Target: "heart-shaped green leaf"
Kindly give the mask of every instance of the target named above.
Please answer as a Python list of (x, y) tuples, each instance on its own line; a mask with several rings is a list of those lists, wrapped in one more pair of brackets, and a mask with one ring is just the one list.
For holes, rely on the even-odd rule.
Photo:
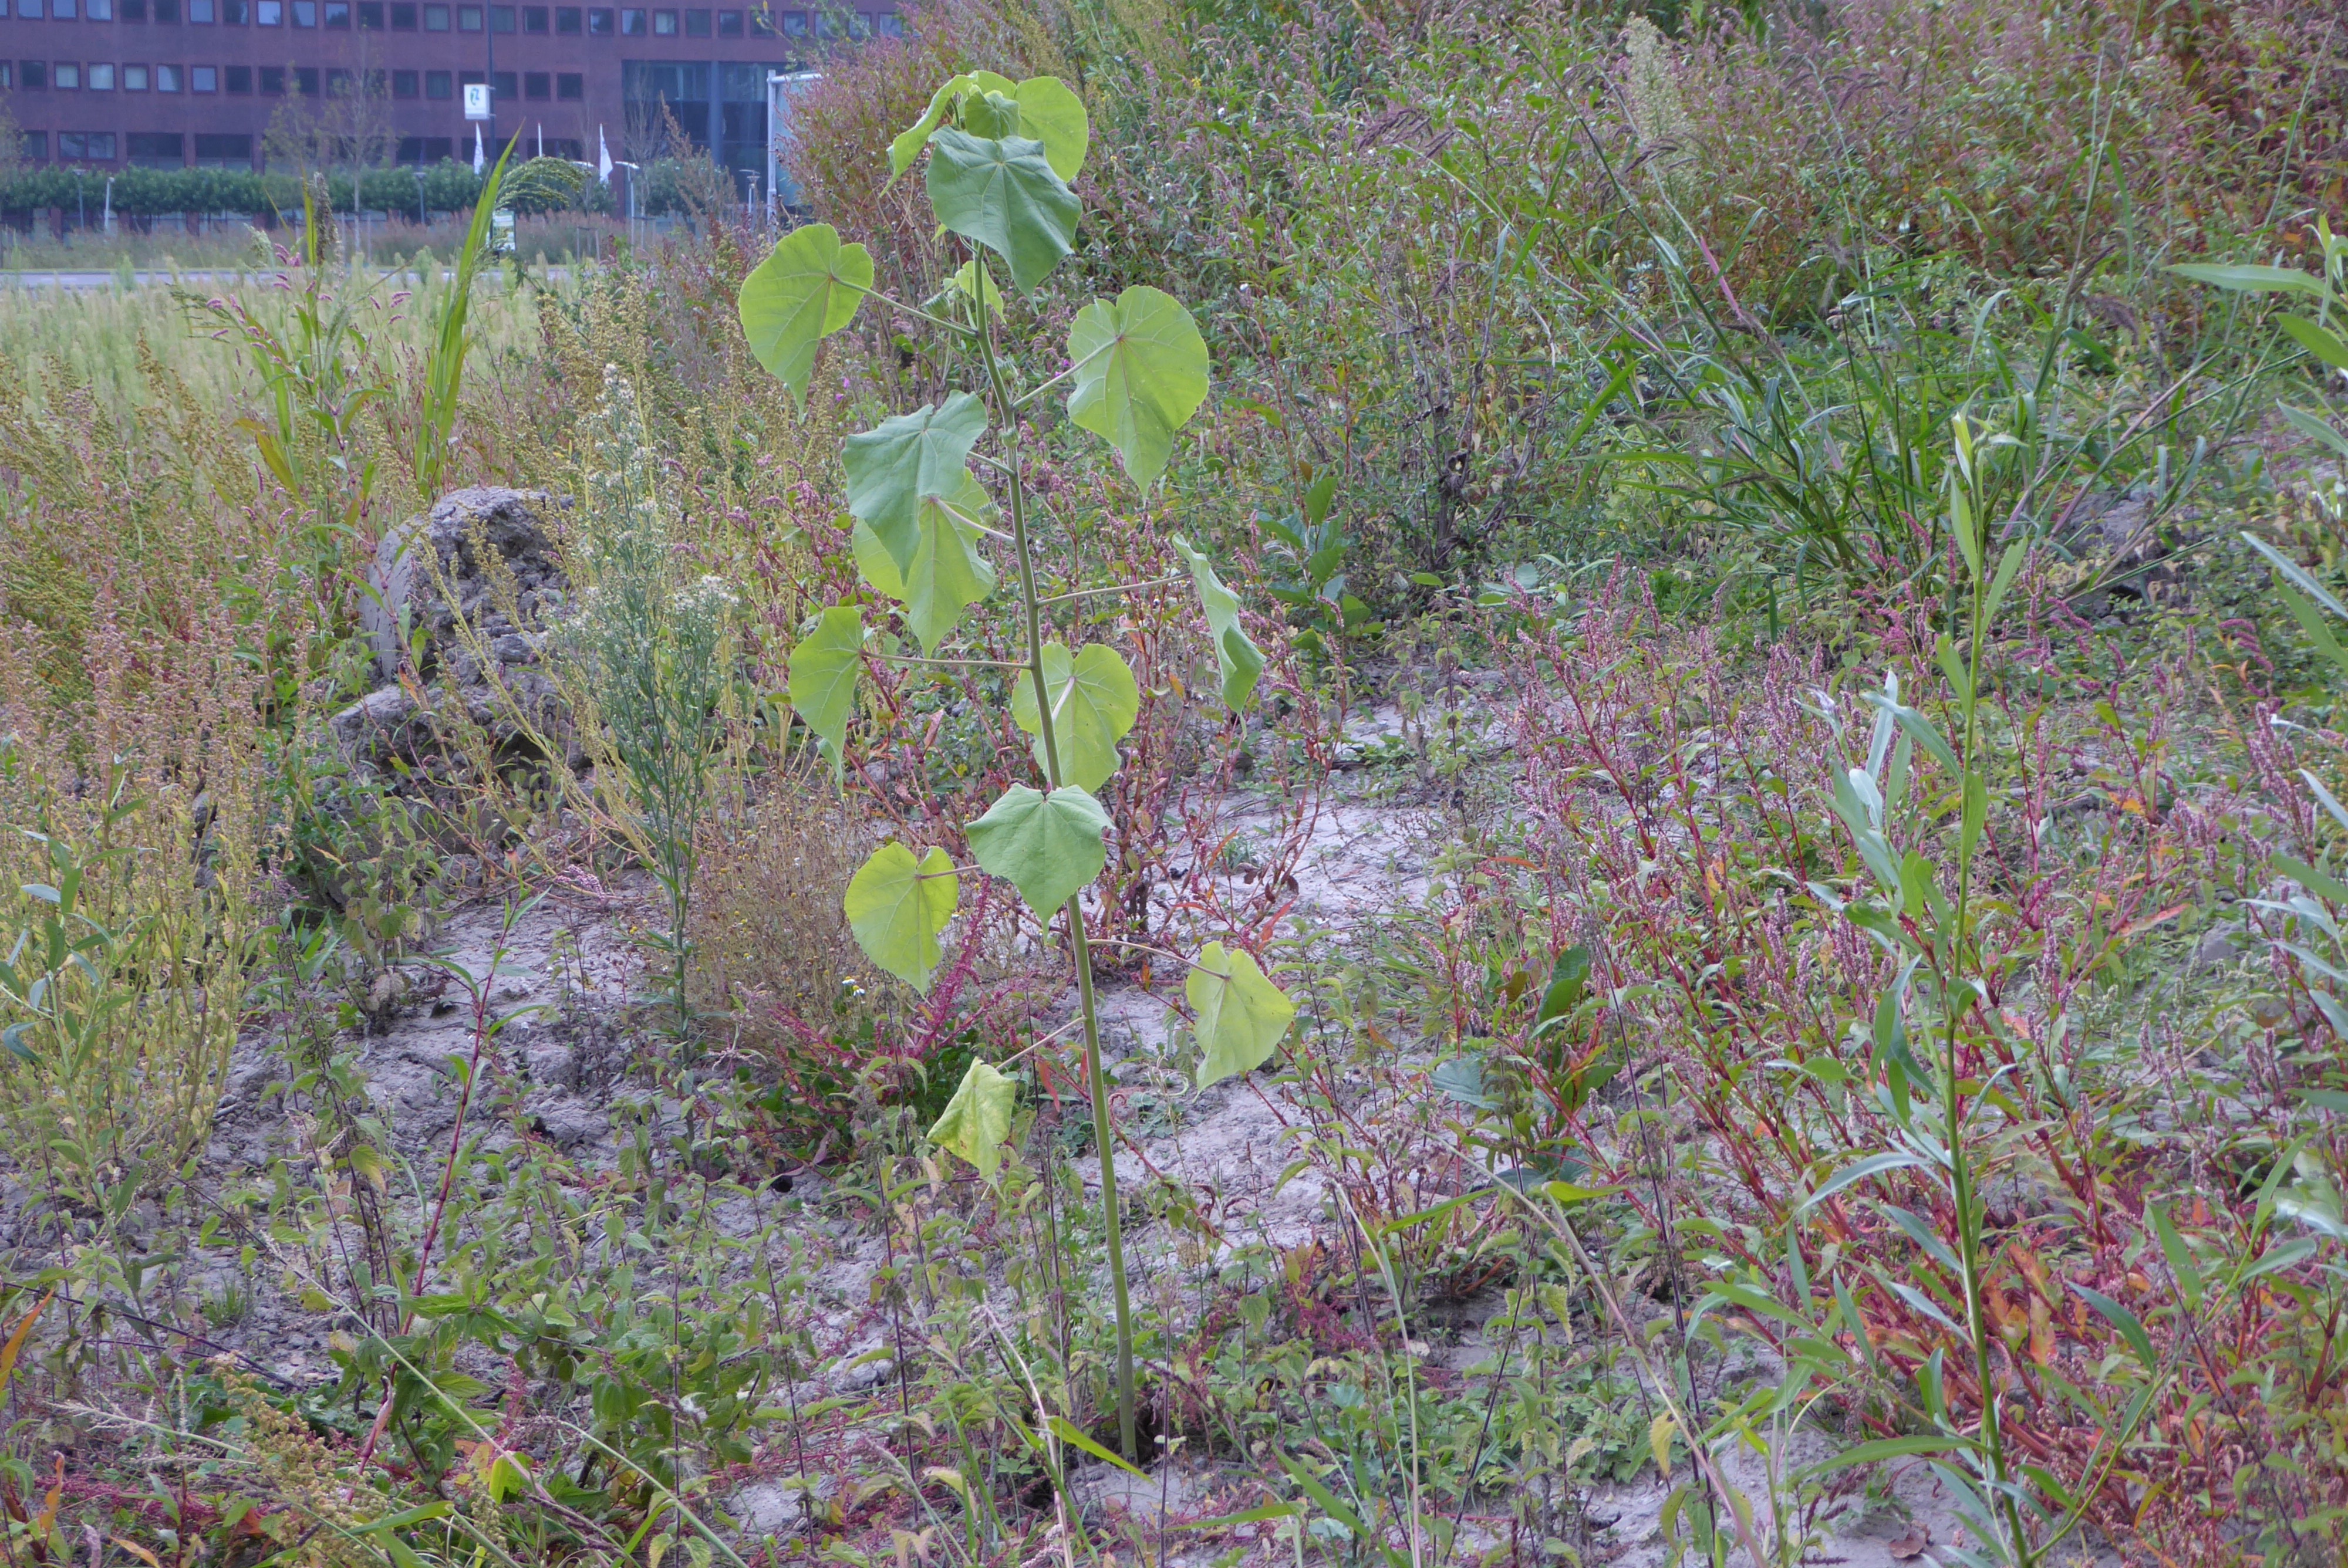
[(1081, 204), (1045, 156), (1043, 142), (1030, 138), (982, 138), (951, 128), (940, 128), (932, 135), (926, 188), (937, 220), (944, 227), (1004, 256), (1020, 290), (1031, 292), (1071, 250)]
[(879, 967), (926, 995), (932, 977), (943, 958), (938, 938), (955, 910), (959, 881), (945, 850), (933, 846), (918, 861), (903, 844), (892, 840), (874, 853), (850, 881), (844, 896), (844, 909), (860, 947)]
[(870, 526), (901, 574), (910, 571), (920, 547), (919, 507), (923, 497), (961, 496), (969, 478), (965, 466), (968, 453), (987, 425), (983, 404), (970, 394), (955, 393), (935, 408), (926, 405), (912, 414), (892, 416), (871, 431), (848, 437), (842, 450), (850, 511)]
[(863, 580), (875, 590), (892, 600), (902, 602), (905, 593), (902, 576), (877, 535), (862, 519), (852, 518), (851, 540), (854, 558)]
[(1239, 622), (1239, 599), (1220, 582), (1207, 559), (1177, 535), (1172, 543), (1192, 573), (1217, 654), (1221, 692), (1226, 705), (1235, 712), (1242, 710), (1250, 700), (1265, 660)]
[[(1088, 644), (1072, 659), (1066, 645), (1056, 641), (1042, 650), (1045, 688), (1049, 695), (1061, 781), (1096, 793), (1120, 764), (1117, 743), (1131, 729), (1138, 712), (1138, 685), (1122, 657), (1105, 644)], [(1039, 769), (1048, 770), (1033, 676), (1024, 671), (1013, 684), (1013, 714), (1019, 728), (1035, 738), (1034, 751)]]
[(972, 1163), (984, 1179), (991, 1183), (1000, 1163), (1002, 1146), (1009, 1137), (1015, 1103), (1015, 1083), (986, 1062), (973, 1059), (970, 1064), (959, 1087), (929, 1132), (930, 1141)]
[(1081, 99), (1060, 78), (1039, 76), (1018, 83), (1014, 96), (1022, 112), (1021, 134), (1043, 141), (1048, 164), (1065, 180), (1072, 181), (1084, 166), (1088, 149), (1088, 118)]
[(873, 261), (861, 243), (841, 244), (837, 231), (828, 224), (811, 224), (791, 231), (744, 281), (737, 297), (737, 313), (756, 359), (783, 382), (802, 408), (819, 341), (849, 325), (874, 279)]
[(1020, 106), (1012, 92), (972, 90), (962, 97), (959, 108), (960, 128), (975, 137), (991, 139), (1024, 135)]
[(921, 119), (892, 140), (891, 147), (891, 182), (911, 165), (933, 131), (951, 116), (963, 95), (974, 89), (1016, 95), (1017, 87), (1007, 79), (993, 72), (962, 73), (952, 77), (934, 93)]
[(1106, 863), (1105, 836), (1109, 825), (1106, 812), (1087, 791), (1068, 784), (1045, 794), (1016, 784), (966, 830), (973, 854), (985, 871), (1012, 882), (1033, 910), (1048, 917), (1098, 875)]
[(1189, 977), (1184, 990), (1194, 1013), (1203, 1057), (1197, 1072), (1197, 1083), (1201, 1089), (1224, 1078), (1254, 1070), (1267, 1061), (1294, 1018), (1296, 1007), (1261, 970), (1247, 952), (1209, 942)]
[(1097, 300), (1078, 313), (1069, 333), (1068, 352), (1076, 369), (1066, 408), (1075, 424), (1110, 441), (1135, 483), (1146, 491), (1165, 470), (1176, 432), (1194, 415), (1208, 392), (1209, 353), (1189, 313), (1173, 297), (1155, 288), (1138, 285), (1124, 290), (1113, 304)]
[(854, 710), (863, 637), (862, 614), (853, 606), (838, 606), (826, 610), (813, 631), (792, 650), (788, 669), (788, 692), (794, 710), (829, 750), (837, 775), (843, 764), (842, 747), (846, 727)]

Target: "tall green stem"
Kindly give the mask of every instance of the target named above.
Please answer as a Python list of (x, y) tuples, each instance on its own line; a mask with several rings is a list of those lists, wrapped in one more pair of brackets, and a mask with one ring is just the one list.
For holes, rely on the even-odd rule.
[[(1101, 1059), (1092, 966), (1080, 892), (1071, 895), (1065, 907), (1078, 982), (1086, 1066), (1100, 1174), (1103, 1212), (1116, 1307), (1118, 1411), (1121, 1450), (1128, 1460), (1138, 1460), (1132, 1329), (1108, 1092)], [(1042, 614), (1033, 570), (1020, 451), (1019, 415), (993, 349), (991, 320), (983, 310), (978, 336), (995, 406), (1006, 415), (1004, 433), (1010, 478), (1012, 534), (1025, 623), (1029, 673), (1034, 685), (1049, 785), (1056, 790), (1061, 786), (1061, 769), (1043, 658)]]
[(1972, 574), (1966, 688), (1962, 693), (1964, 726), (1959, 822), (1958, 889), (1941, 990), (1946, 1025), (1941, 1090), (1948, 1131), (1948, 1150), (1957, 1222), (1957, 1239), (1968, 1334), (1982, 1404), (1980, 1442), (1987, 1456), (1998, 1495), (1991, 1508), (2004, 1505), (2014, 1559), (2023, 1568), (2030, 1568), (2032, 1554), (2017, 1505), (2010, 1490), (1988, 1331), (1984, 1321), (1979, 1231), (1972, 1173), (1963, 1138), (1964, 1115), (1959, 1105), (1958, 1041), (1963, 1009), (1956, 999), (1967, 933), (1974, 844), (1967, 836), (1979, 739), (1978, 707), (1990, 540), (1980, 507), (1969, 505), (1958, 523), (1980, 530)]

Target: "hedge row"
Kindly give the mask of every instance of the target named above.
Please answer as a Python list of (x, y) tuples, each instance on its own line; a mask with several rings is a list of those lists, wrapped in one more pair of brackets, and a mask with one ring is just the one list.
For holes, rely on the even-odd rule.
[[(301, 180), (294, 175), (234, 169), (132, 168), (113, 172), (112, 204), (115, 212), (132, 216), (235, 213), (298, 217), (302, 204)], [(327, 200), (335, 211), (378, 210), (408, 216), (464, 210), (473, 205), (481, 182), (467, 164), (448, 160), (420, 170), (407, 167), (327, 176)], [(509, 172), (509, 205), (527, 214), (571, 210), (610, 211), (612, 193), (564, 160), (549, 159), (526, 161)], [(21, 214), (51, 208), (73, 210), (85, 205), (94, 219), (103, 202), (108, 171), (44, 167), (0, 176), (0, 213)]]

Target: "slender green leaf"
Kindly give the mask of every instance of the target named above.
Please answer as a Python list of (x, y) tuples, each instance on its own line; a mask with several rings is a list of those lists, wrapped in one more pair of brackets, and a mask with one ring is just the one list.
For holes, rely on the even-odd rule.
[(2203, 1288), (2202, 1277), (2190, 1249), (2166, 1210), (2157, 1204), (2147, 1202), (2146, 1215), (2155, 1232), (2178, 1286), (2179, 1297), (2188, 1312), (2198, 1310)]
[(2299, 565), (2282, 555), (2265, 541), (2246, 531), (2240, 536), (2269, 561), (2270, 565), (2302, 593), (2337, 618), (2348, 620), (2348, 608)]
[(968, 453), (987, 426), (983, 406), (974, 395), (955, 392), (936, 407), (926, 405), (912, 414), (891, 416), (871, 431), (848, 437), (841, 453), (850, 512), (870, 527), (901, 572), (910, 572), (921, 548), (920, 507), (925, 497), (963, 496)]
[[(1062, 782), (1096, 793), (1120, 764), (1117, 745), (1138, 717), (1138, 687), (1123, 657), (1103, 643), (1087, 644), (1072, 661), (1066, 645), (1053, 641), (1043, 648), (1045, 682), (1049, 697)], [(1023, 671), (1013, 683), (1013, 713), (1019, 729), (1032, 736), (1037, 767), (1048, 772), (1033, 676)]]
[(1222, 1079), (1251, 1071), (1267, 1061), (1294, 1019), (1296, 1005), (1263, 974), (1249, 953), (1211, 941), (1204, 948), (1186, 983), (1186, 996), (1196, 1016), (1196, 1029), (1204, 1055), (1196, 1074), (1201, 1089)]
[(1072, 190), (1046, 159), (1043, 142), (1028, 137), (983, 138), (948, 128), (932, 132), (926, 186), (934, 213), (942, 227), (996, 251), (1008, 262), (1015, 283), (1024, 292), (1032, 292), (1071, 250), (1081, 207)]
[(2282, 292), (2304, 293), (2322, 300), (2325, 292), (2321, 278), (2298, 270), (2260, 265), (2219, 265), (2193, 263), (2173, 265), (2166, 269), (2196, 282), (2236, 292)]
[(955, 1092), (928, 1134), (931, 1142), (965, 1160), (978, 1170), (982, 1177), (991, 1183), (1000, 1164), (1002, 1146), (1009, 1136), (1016, 1098), (1015, 1084), (987, 1062), (973, 1058)]
[(1914, 1155), (1894, 1151), (1869, 1156), (1843, 1168), (1827, 1180), (1794, 1211), (1797, 1216), (1826, 1199), (1860, 1181), (1892, 1170), (1922, 1166), (1924, 1163)]
[(1097, 1442), (1063, 1417), (1054, 1416), (1049, 1418), (1047, 1424), (1056, 1436), (1086, 1453), (1141, 1479), (1148, 1480), (1147, 1473)]
[(2327, 620), (2321, 616), (2312, 603), (2290, 587), (2278, 584), (2277, 590), (2287, 610), (2316, 646), (2338, 671), (2348, 673), (2348, 650), (2343, 650)]
[(2314, 323), (2294, 315), (2284, 315), (2278, 323), (2287, 334), (2323, 363), (2337, 369), (2348, 370), (2348, 345), (2337, 335)]
[(1078, 313), (1070, 329), (1067, 350), (1076, 368), (1066, 408), (1075, 424), (1111, 442), (1133, 482), (1146, 491), (1163, 472), (1171, 453), (1174, 436), (1194, 415), (1208, 393), (1210, 363), (1207, 348), (1189, 312), (1172, 295), (1138, 284), (1123, 291), (1113, 304), (1097, 300)]
[(1109, 825), (1106, 813), (1088, 791), (1066, 785), (1046, 794), (1015, 784), (978, 820), (969, 825), (968, 835), (973, 854), (985, 871), (1011, 881), (1032, 909), (1047, 917), (1098, 875), (1106, 862), (1105, 836)]
[(2066, 1287), (2079, 1296), (2121, 1333), (2147, 1371), (2156, 1371), (2159, 1364), (2147, 1333), (2136, 1315), (2119, 1303), (2085, 1286), (2073, 1283)]
[(2278, 408), (2287, 422), (2302, 434), (2328, 446), (2337, 455), (2348, 458), (2348, 435), (2344, 435), (2321, 415), (2286, 405), (2278, 404)]
[(737, 296), (737, 313), (754, 355), (764, 367), (782, 380), (802, 408), (819, 342), (849, 325), (874, 279), (873, 261), (861, 243), (841, 244), (837, 231), (829, 224), (811, 224), (796, 230), (784, 238), (744, 282)]
[(926, 995), (932, 976), (943, 958), (939, 936), (955, 911), (959, 883), (950, 856), (934, 845), (918, 861), (903, 844), (892, 840), (875, 852), (850, 881), (843, 907), (860, 946), (877, 966)]
[(863, 631), (861, 613), (853, 606), (836, 606), (825, 611), (815, 630), (794, 648), (790, 656), (788, 687), (791, 703), (801, 719), (828, 748), (837, 774), (843, 763), (842, 748), (847, 725), (855, 707), (857, 682), (860, 671)]
[(1222, 584), (1206, 557), (1177, 535), (1172, 543), (1190, 569), (1216, 651), (1222, 698), (1233, 712), (1243, 710), (1251, 698), (1265, 661), (1261, 651), (1245, 632), (1239, 620), (1240, 600)]
[(1969, 1450), (1972, 1445), (1960, 1437), (1939, 1434), (1920, 1434), (1866, 1442), (1840, 1451), (1804, 1469), (1800, 1473), (1806, 1479), (1819, 1477), (1838, 1470), (1901, 1458)]

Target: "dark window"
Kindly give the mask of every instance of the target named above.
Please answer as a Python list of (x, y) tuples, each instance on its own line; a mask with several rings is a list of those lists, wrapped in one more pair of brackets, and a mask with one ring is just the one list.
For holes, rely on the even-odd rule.
[(315, 98), (321, 96), (321, 73), (318, 67), (296, 67), (295, 79), (301, 95), (305, 97)]
[(558, 7), (555, 12), (556, 29), (559, 34), (569, 36), (581, 34), (583, 30), (583, 11), (578, 7)]
[(122, 0), (120, 10), (121, 20), (126, 23), (144, 23), (148, 16), (147, 0)]
[(395, 70), (391, 75), (391, 90), (393, 97), (403, 99), (415, 99), (421, 96), (421, 77), (419, 72), (413, 70)]
[(737, 10), (725, 10), (716, 13), (716, 35), (721, 37), (742, 37), (744, 34), (744, 16), (742, 12)]
[(493, 31), (501, 34), (514, 34), (517, 30), (516, 8), (509, 5), (489, 7), (490, 25)]
[(58, 156), (60, 160), (110, 162), (115, 159), (115, 134), (107, 132), (74, 133), (66, 131), (58, 136)]
[(650, 36), (649, 13), (644, 9), (628, 8), (620, 11), (620, 26), (622, 35), (628, 36)]
[(576, 101), (583, 99), (583, 75), (580, 73), (563, 73), (557, 75), (557, 96), (563, 101)]
[(328, 96), (347, 95), (351, 92), (352, 73), (346, 69), (330, 68), (325, 72), (324, 86), (325, 92)]
[(712, 35), (711, 12), (705, 10), (690, 10), (684, 14), (685, 30), (686, 36), (706, 37)]
[(384, 0), (361, 0), (356, 8), (358, 26), (365, 30), (380, 31), (386, 28), (386, 12)]
[(250, 22), (250, 0), (221, 0), (220, 5), (221, 20), (224, 25), (245, 26)]
[(417, 27), (417, 6), (407, 0), (396, 0), (388, 6), (388, 18), (390, 26), (393, 30), (412, 31)]
[(258, 91), (266, 96), (283, 96), (286, 90), (286, 68), (282, 67), (261, 67), (258, 72)]
[(324, 23), (326, 27), (347, 30), (352, 26), (351, 6), (347, 0), (325, 0)]
[(524, 97), (530, 101), (544, 101), (551, 97), (551, 80), (550, 73), (531, 72), (524, 76)]
[(615, 32), (615, 12), (609, 8), (590, 8), (587, 13), (588, 32), (590, 36), (610, 36)]
[(24, 90), (45, 90), (47, 86), (47, 67), (46, 62), (27, 60), (21, 63), (21, 85)]
[(252, 161), (253, 138), (248, 134), (200, 133), (193, 137), (194, 161), (198, 167), (217, 168), (250, 168)]
[(185, 162), (185, 137), (180, 133), (159, 132), (131, 132), (127, 137), (129, 163), (136, 167), (159, 168), (184, 167)]
[(547, 6), (530, 6), (523, 9), (523, 24), (525, 32), (533, 35), (548, 35), (551, 31), (551, 12)]
[(520, 97), (517, 72), (500, 71), (494, 74), (493, 86), (493, 101)]
[(447, 71), (427, 71), (424, 75), (425, 95), (427, 99), (444, 100), (454, 97), (454, 85), (451, 73)]
[(224, 68), (224, 86), (227, 92), (232, 95), (248, 95), (252, 92), (253, 79), (252, 67), (244, 66), (231, 66)]
[(8, 89), (14, 87), (14, 62), (7, 60), (0, 60), (0, 89)]
[(154, 21), (159, 24), (178, 24), (180, 19), (180, 0), (151, 0), (151, 11)]
[(46, 133), (43, 131), (22, 132), (22, 143), (24, 154), (28, 159), (37, 162), (46, 160)]

